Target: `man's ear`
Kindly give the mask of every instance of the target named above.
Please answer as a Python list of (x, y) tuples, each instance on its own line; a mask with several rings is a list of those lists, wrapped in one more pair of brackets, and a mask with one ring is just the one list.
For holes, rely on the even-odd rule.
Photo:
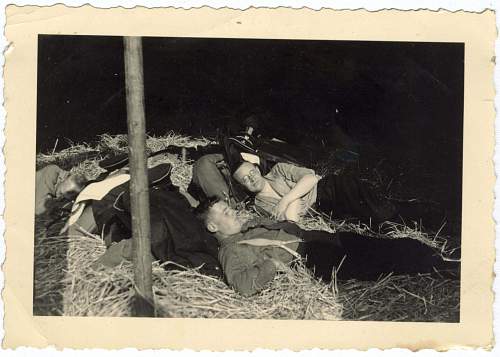
[(207, 229), (212, 233), (214, 233), (218, 231), (218, 229), (217, 225), (212, 222), (208, 222), (207, 225)]

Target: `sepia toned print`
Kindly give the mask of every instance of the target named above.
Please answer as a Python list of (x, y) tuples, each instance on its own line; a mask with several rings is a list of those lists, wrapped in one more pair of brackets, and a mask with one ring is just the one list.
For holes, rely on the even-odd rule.
[[(468, 243), (466, 200), (473, 199), (466, 191), (468, 140), (467, 100), (468, 96), (467, 39), (421, 39), (410, 41), (391, 38), (347, 39), (341, 35), (308, 39), (284, 38), (232, 38), (214, 34), (202, 37), (123, 32), (117, 35), (36, 33), (36, 112), (32, 148), (33, 201), (32, 283), (31, 299), (33, 322), (50, 315), (66, 321), (85, 316), (81, 323), (92, 324), (92, 317), (123, 317), (190, 318), (189, 323), (203, 325), (209, 322), (279, 320), (293, 330), (301, 320), (330, 320), (332, 330), (339, 321), (389, 321), (411, 329), (411, 322), (439, 323), (437, 329), (459, 331), (468, 325), (467, 269)], [(178, 319), (155, 319), (172, 325)], [(130, 319), (128, 323), (143, 324), (145, 320)]]
[[(460, 322), (460, 261), (463, 100), (463, 44), (456, 43), (254, 40), (144, 37), (140, 39), (143, 54), (144, 96), (150, 165), (151, 254), (159, 266), (155, 270), (155, 316), (172, 317), (321, 319)], [(37, 196), (48, 209), (36, 212), (34, 310), (36, 315), (133, 316), (132, 257), (130, 205), (126, 200), (129, 174), (126, 101), (123, 39), (119, 37), (38, 35), (37, 144)], [(279, 246), (239, 244), (226, 248), (227, 239), (219, 234), (230, 222), (217, 220), (217, 208), (205, 218), (208, 228), (195, 214), (208, 200), (227, 199), (229, 209), (249, 216), (250, 226), (260, 226), (266, 216), (266, 230), (244, 227), (240, 230), (255, 239), (275, 238), (275, 230), (289, 233), (276, 241), (303, 239), (286, 250)], [(49, 194), (45, 188), (60, 167), (74, 174), (53, 180)], [(259, 164), (242, 164), (241, 152), (258, 157)], [(73, 183), (78, 174), (91, 181), (81, 185)], [(277, 273), (273, 258), (282, 263), (285, 273)], [(270, 217), (275, 205), (285, 209)], [(192, 198), (190, 203), (176, 191)], [(69, 123), (66, 118), (80, 118)]]

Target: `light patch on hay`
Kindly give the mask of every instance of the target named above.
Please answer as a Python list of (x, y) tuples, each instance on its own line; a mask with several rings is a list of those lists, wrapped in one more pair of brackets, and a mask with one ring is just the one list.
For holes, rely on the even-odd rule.
[[(114, 155), (123, 154), (128, 152), (128, 140), (127, 135), (123, 134), (115, 135), (103, 134), (98, 136), (98, 140), (94, 147), (87, 143), (79, 144), (74, 144), (70, 147), (61, 151), (49, 154), (38, 153), (36, 159), (37, 169), (50, 164), (55, 164), (65, 169), (69, 169), (73, 173), (77, 173), (85, 175), (89, 179), (95, 179), (97, 176), (105, 171), (98, 166), (99, 161), (108, 155)], [(152, 157), (148, 159), (148, 167), (152, 167), (162, 163), (168, 163), (172, 164), (172, 168), (171, 179), (174, 185), (186, 190), (191, 180), (192, 174), (192, 162), (188, 161), (184, 162), (178, 155), (171, 153), (164, 153)], [(146, 141), (147, 152), (151, 153), (166, 149), (171, 146), (188, 148), (192, 147), (205, 146), (213, 142), (205, 138), (195, 138), (179, 135), (171, 132), (164, 136), (147, 136)]]
[(400, 223), (388, 221), (384, 222), (377, 227), (372, 226), (361, 222), (354, 223), (343, 220), (335, 220), (322, 213), (314, 212), (315, 213), (304, 217), (298, 223), (300, 227), (306, 230), (323, 230), (331, 233), (342, 232), (351, 232), (370, 237), (385, 239), (391, 239), (408, 238), (417, 240), (441, 252), (442, 255), (448, 255), (447, 237), (441, 236), (440, 233), (444, 225), (435, 233), (426, 232), (417, 222), (411, 222)]
[(65, 158), (70, 156), (81, 155), (82, 153), (95, 152), (97, 148), (93, 148), (93, 147), (86, 143), (78, 144), (74, 144), (70, 141), (70, 147), (56, 152), (44, 154), (45, 153), (39, 153), (37, 156), (37, 162), (47, 162), (51, 163)]
[(192, 165), (186, 163), (179, 160), (173, 166), (170, 178), (172, 183), (177, 186), (186, 191), (191, 181), (192, 175)]
[(87, 179), (94, 179), (98, 177), (101, 173), (105, 172), (105, 170), (99, 167), (98, 164), (100, 159), (95, 158), (97, 159), (92, 159), (83, 161), (75, 166), (69, 171), (74, 174), (75, 173), (84, 175)]
[[(176, 134), (174, 132), (170, 132), (163, 136), (146, 136), (146, 147), (149, 152), (155, 152), (166, 149), (170, 146), (191, 147), (203, 146), (209, 144), (210, 140), (203, 138), (193, 138)], [(126, 134), (115, 135), (103, 134), (99, 136), (99, 140), (97, 146), (98, 150), (104, 153), (124, 153), (128, 151), (128, 139)]]
[(146, 144), (148, 148), (153, 152), (159, 151), (167, 148), (172, 145), (189, 148), (190, 147), (205, 146), (212, 142), (205, 138), (194, 138), (187, 136), (180, 135), (170, 131), (167, 135), (163, 136), (148, 136), (146, 140)]
[(441, 256), (445, 257), (455, 249), (447, 246), (448, 239), (446, 237), (440, 236), (440, 232), (444, 226), (444, 224), (439, 231), (435, 233), (427, 233), (421, 228), (417, 222), (413, 222), (413, 228), (407, 224), (391, 222), (384, 222), (381, 226), (384, 232), (384, 237), (389, 239), (408, 238), (414, 239), (434, 248), (440, 252)]
[[(340, 318), (342, 310), (332, 286), (317, 281), (306, 268), (299, 263), (295, 268), (277, 276), (267, 289), (252, 297), (243, 297), (227, 286), (222, 280), (201, 274), (196, 269), (176, 270), (165, 270), (156, 263), (153, 267), (153, 286), (157, 316), (162, 317), (215, 318), (265, 319), (317, 319), (336, 320)], [(114, 269), (104, 268), (95, 270), (90, 266), (106, 249), (100, 240), (84, 237), (70, 238), (67, 260), (66, 286), (64, 292), (64, 316), (131, 316), (131, 304), (134, 293), (132, 280), (133, 272), (131, 263), (125, 263)]]

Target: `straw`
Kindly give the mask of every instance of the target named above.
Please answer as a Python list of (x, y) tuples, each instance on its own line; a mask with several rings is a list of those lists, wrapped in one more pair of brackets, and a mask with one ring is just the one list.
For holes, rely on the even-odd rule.
[[(459, 281), (433, 275), (407, 276), (386, 276), (373, 283), (354, 280), (337, 281), (335, 273), (330, 284), (318, 281), (300, 261), (285, 272), (279, 274), (262, 292), (251, 297), (243, 297), (232, 289), (222, 280), (201, 274), (198, 269), (187, 269), (171, 263), (159, 265), (156, 261), (153, 266), (153, 285), (157, 315), (164, 317), (271, 319), (313, 319), (336, 320), (340, 319), (406, 321), (459, 321), (460, 289)], [(134, 292), (132, 266), (126, 262), (114, 269), (93, 266), (94, 262), (106, 251), (103, 241), (86, 232), (73, 236), (61, 236), (58, 232), (64, 224), (64, 215), (58, 215), (57, 222), (48, 229), (44, 226), (54, 218), (46, 217), (36, 219), (35, 231), (34, 315), (96, 316), (131, 316), (131, 304)], [(299, 221), (301, 228), (338, 232), (354, 232), (371, 236), (375, 239), (398, 239), (404, 237), (416, 239), (441, 251), (445, 251), (447, 238), (440, 235), (441, 229), (437, 232), (426, 232), (419, 224), (412, 222), (397, 223), (385, 221), (381, 229), (355, 221), (336, 220), (317, 211)], [(51, 163), (84, 174), (89, 178), (95, 177), (103, 170), (98, 167), (99, 160), (111, 154), (125, 153), (128, 149), (126, 135), (114, 135), (102, 134), (94, 143), (73, 144), (70, 148), (49, 154), (37, 154), (37, 168)], [(183, 159), (173, 152), (155, 156), (148, 161), (149, 167), (165, 162), (172, 164), (171, 181), (185, 190), (192, 177), (192, 163)], [(186, 137), (171, 132), (163, 136), (148, 136), (147, 141), (148, 151), (154, 152), (172, 147), (193, 147), (210, 143), (208, 139)], [(256, 216), (256, 212), (248, 211), (241, 212), (244, 217)]]

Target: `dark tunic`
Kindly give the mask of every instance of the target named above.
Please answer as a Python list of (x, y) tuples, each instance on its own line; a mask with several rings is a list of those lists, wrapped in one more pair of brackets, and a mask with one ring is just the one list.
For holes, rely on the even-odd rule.
[[(187, 200), (180, 194), (175, 186), (166, 183), (150, 188), (151, 250), (153, 257), (161, 262), (171, 261), (186, 267), (200, 267), (200, 272), (211, 275), (218, 276), (222, 274), (217, 258), (218, 246), (216, 239), (207, 232), (201, 222), (195, 217)], [(127, 182), (115, 188), (101, 200), (93, 203), (94, 216), (100, 232), (111, 232), (109, 244), (131, 237), (131, 226), (130, 197)], [(166, 269), (176, 267), (167, 265)]]

